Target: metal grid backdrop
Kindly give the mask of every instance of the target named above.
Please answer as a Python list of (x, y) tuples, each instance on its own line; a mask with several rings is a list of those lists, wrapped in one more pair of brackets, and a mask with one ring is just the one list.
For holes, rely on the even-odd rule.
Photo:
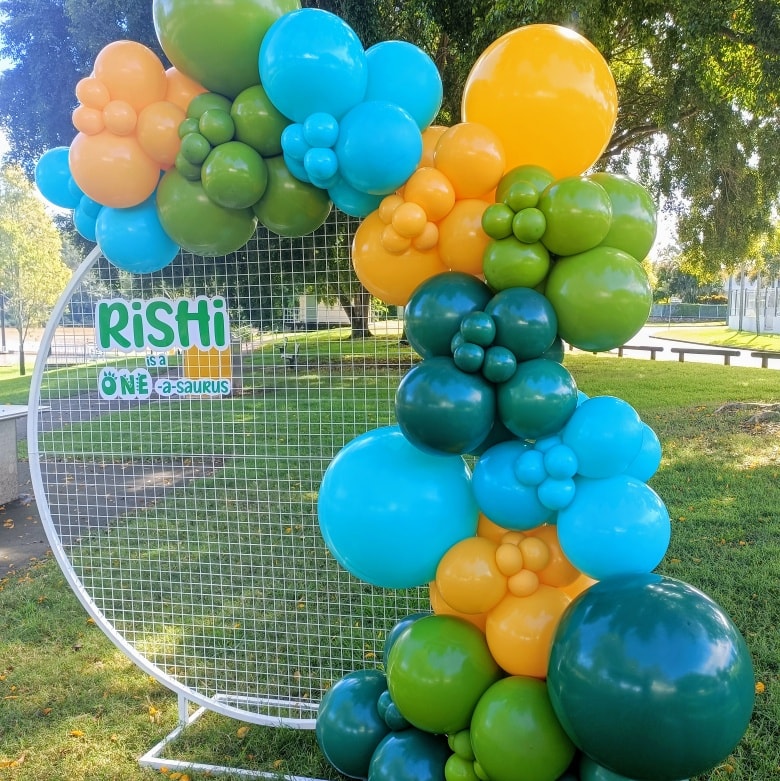
[[(135, 663), (188, 700), (223, 714), (258, 724), (311, 728), (322, 692), (345, 673), (380, 663), (385, 634), (401, 616), (428, 607), (423, 590), (385, 592), (358, 582), (339, 567), (322, 543), (316, 516), (317, 490), (327, 465), (345, 443), (369, 429), (393, 423), (393, 394), (413, 357), (400, 347), (395, 312), (376, 312), (371, 331), (386, 338), (336, 341), (350, 332), (302, 330), (298, 296), (325, 289), (328, 280), (346, 284), (351, 234), (357, 224), (336, 213), (314, 235), (292, 240), (258, 233), (244, 249), (226, 258), (202, 258), (182, 253), (168, 269), (148, 275), (131, 275), (113, 268), (95, 250), (81, 266), (59, 302), (46, 331), (34, 372), (30, 402), (42, 410), (30, 419), (29, 454), (37, 498), (49, 539), (69, 582), (100, 627)], [(146, 299), (224, 295), (232, 318), (232, 392), (227, 396), (153, 394), (147, 399), (103, 399), (98, 394), (99, 371), (129, 372), (148, 363), (143, 353), (101, 352), (95, 344), (94, 304), (100, 298)], [(176, 352), (148, 370), (154, 379), (189, 374), (187, 353)], [(321, 322), (334, 313), (320, 311)]]

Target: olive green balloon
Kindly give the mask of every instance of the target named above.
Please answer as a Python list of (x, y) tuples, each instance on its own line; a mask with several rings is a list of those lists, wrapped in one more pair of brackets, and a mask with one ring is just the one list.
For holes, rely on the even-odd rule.
[(229, 208), (238, 209), (250, 207), (261, 198), (266, 189), (268, 180), (267, 167), (262, 157), (251, 147), (236, 140), (216, 146), (211, 152), (202, 167), (201, 178), (206, 194), (219, 205)]
[(587, 178), (596, 182), (604, 188), (610, 199), (612, 210), (612, 217), (610, 229), (600, 244), (623, 250), (639, 261), (643, 260), (649, 252), (655, 240), (657, 231), (657, 209), (649, 192), (637, 182), (625, 176), (603, 172), (591, 175)]
[(646, 321), (652, 305), (652, 293), (646, 273), (631, 255), (611, 247), (597, 247), (586, 252), (557, 260), (547, 278), (545, 292), (558, 317), (558, 333), (563, 340), (580, 349), (590, 351), (606, 351), (622, 345), (639, 331)]
[(257, 218), (270, 231), (284, 237), (297, 237), (307, 235), (322, 225), (330, 212), (332, 204), (328, 197), (327, 192), (308, 183), (302, 182), (291, 174), (281, 156), (265, 159), (269, 181), (263, 195), (252, 207)]
[(290, 121), (279, 112), (269, 99), (263, 86), (259, 84), (243, 90), (234, 100), (230, 111), (235, 127), (235, 138), (255, 149), (264, 157), (278, 156), (282, 153), (281, 134)]
[(213, 92), (205, 92), (197, 95), (191, 99), (187, 107), (187, 119), (192, 119), (199, 120), (206, 111), (215, 109), (224, 111), (229, 113), (232, 104), (230, 99), (220, 94)]
[(177, 69), (210, 90), (234, 98), (245, 88), (260, 82), (258, 62), (260, 45), (265, 34), (272, 24), (284, 14), (301, 8), (299, 0), (192, 0), (152, 0), (153, 20), (158, 39), (167, 57)]
[(221, 256), (241, 248), (254, 234), (257, 221), (251, 209), (228, 209), (214, 203), (207, 195), (200, 181), (189, 181), (174, 168), (166, 172), (157, 188), (157, 209), (161, 224), (166, 233), (185, 250), (201, 256)]
[[(512, 186), (517, 182), (524, 182), (530, 184), (539, 193), (543, 192), (555, 179), (552, 173), (542, 167), (534, 165), (521, 165), (510, 170), (503, 176), (496, 190), (495, 201), (506, 203), (506, 199)], [(535, 202), (527, 205), (536, 206)]]
[(483, 273), (488, 284), (492, 289), (498, 291), (514, 287), (525, 287), (532, 288), (545, 279), (550, 267), (550, 256), (546, 247), (539, 242), (529, 244), (521, 242), (514, 235), (500, 240), (489, 242), (483, 254)]
[(199, 119), (199, 131), (213, 147), (232, 140), (235, 134), (235, 126), (229, 112), (215, 108), (204, 112)]
[(179, 137), (183, 139), (189, 133), (199, 133), (199, 124), (198, 119), (192, 116), (188, 116), (179, 124), (178, 131)]
[(611, 202), (605, 189), (597, 182), (581, 177), (569, 177), (555, 181), (543, 192), (539, 200), (538, 207), (546, 219), (546, 229), (541, 240), (551, 253), (563, 256), (574, 255), (595, 247), (601, 243), (609, 231), (611, 222)]
[(195, 166), (201, 166), (206, 159), (211, 151), (212, 147), (208, 140), (198, 132), (191, 132), (182, 137), (180, 148), (180, 154), (190, 163)]

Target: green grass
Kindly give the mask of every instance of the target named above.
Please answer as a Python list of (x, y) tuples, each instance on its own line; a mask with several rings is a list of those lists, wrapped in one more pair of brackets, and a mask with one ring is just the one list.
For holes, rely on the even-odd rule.
[(676, 340), (692, 342), (715, 346), (731, 347), (756, 351), (773, 351), (780, 352), (780, 334), (762, 334), (758, 335), (749, 331), (738, 331), (723, 325), (702, 326), (695, 324), (688, 326), (675, 325), (667, 328), (659, 327), (654, 333), (658, 336)]
[[(72, 426), (44, 441), (44, 447), (121, 462), (147, 458), (165, 431), (165, 448), (178, 444), (178, 453), (215, 453), (225, 460), (223, 467), (149, 509), (132, 513), (107, 533), (74, 548), (73, 564), (107, 610), (111, 595), (101, 592), (100, 567), (110, 568), (120, 599), (148, 605), (152, 618), (165, 609), (166, 596), (189, 584), (223, 583), (219, 600), (197, 616), (198, 640), (220, 650), (216, 663), (241, 673), (248, 664), (262, 677), (273, 664), (270, 644), (254, 655), (250, 636), (265, 636), (280, 616), (316, 633), (316, 616), (344, 607), (307, 572), (327, 572), (326, 583), (338, 577), (338, 567), (315, 555), (317, 530), (311, 522), (320, 470), (343, 439), (390, 420), (391, 393), (402, 372), (393, 364), (411, 359), (403, 348), (328, 340), (322, 335), (301, 335), (311, 365), (302, 368), (271, 370), (280, 360), (269, 348), (253, 358), (266, 372), (256, 375), (256, 392), (234, 399), (218, 414), (209, 403), (172, 402)], [(566, 360), (580, 388), (590, 395), (612, 394), (628, 400), (660, 437), (664, 451), (662, 467), (650, 483), (667, 504), (673, 524), (672, 545), (658, 570), (702, 589), (723, 606), (747, 638), (762, 690), (749, 731), (731, 757), (700, 779), (746, 781), (776, 778), (780, 772), (780, 670), (777, 638), (780, 615), (779, 427), (749, 422), (750, 410), (716, 411), (726, 401), (778, 403), (780, 394), (777, 372), (759, 369), (575, 355)], [(10, 631), (0, 633), (0, 778), (82, 781), (161, 777), (138, 768), (136, 759), (176, 725), (175, 697), (132, 665), (89, 620), (52, 561), (0, 583), (0, 614)], [(169, 754), (192, 761), (333, 777), (309, 732), (271, 730), (210, 713), (184, 734)], [(353, 669), (375, 663), (396, 594), (376, 595), (358, 584), (336, 591), (355, 619), (325, 641), (334, 658), (347, 658)], [(194, 681), (202, 673), (185, 626), (171, 621), (147, 626), (133, 638), (164, 666), (178, 664)], [(329, 676), (326, 660), (315, 659), (302, 637), (296, 686), (316, 693)], [(268, 566), (288, 567), (275, 589), (256, 594), (253, 572)], [(362, 375), (356, 354), (381, 348), (384, 368)], [(269, 494), (258, 479), (269, 458), (279, 467), (279, 478)], [(262, 546), (251, 524), (265, 512), (271, 520), (261, 527)], [(110, 430), (122, 433), (104, 453), (98, 447)], [(163, 526), (155, 540), (149, 539), (149, 522)], [(19, 764), (4, 771), (2, 762)]]

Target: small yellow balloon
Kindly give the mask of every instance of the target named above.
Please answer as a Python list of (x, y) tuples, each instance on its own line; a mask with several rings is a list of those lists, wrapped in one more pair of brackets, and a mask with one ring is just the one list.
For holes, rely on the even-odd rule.
[(540, 582), (537, 574), (529, 569), (523, 569), (508, 579), (507, 584), (508, 589), (514, 596), (521, 597), (526, 597), (531, 595), (539, 588)]
[(402, 236), (409, 238), (413, 238), (419, 236), (423, 231), (428, 220), (425, 210), (418, 204), (411, 202), (403, 202), (393, 213), (391, 221), (392, 227)]
[(480, 536), (465, 539), (451, 547), (440, 560), (436, 574), (436, 585), (443, 599), (454, 609), (464, 614), (476, 614), (486, 612), (496, 605), (506, 595), (506, 580), (496, 563), (496, 544)]
[(452, 209), (455, 204), (456, 198), (453, 186), (445, 174), (432, 167), (423, 167), (414, 172), (404, 186), (404, 200), (418, 204), (424, 209), (428, 220), (437, 222), (446, 216)]
[(495, 557), (499, 571), (508, 577), (515, 575), (522, 569), (524, 564), (522, 554), (517, 546), (510, 543), (503, 543), (496, 548)]
[(528, 536), (521, 541), (518, 546), (522, 554), (525, 568), (534, 572), (538, 572), (546, 567), (550, 560), (550, 552), (547, 546), (543, 540), (536, 537)]

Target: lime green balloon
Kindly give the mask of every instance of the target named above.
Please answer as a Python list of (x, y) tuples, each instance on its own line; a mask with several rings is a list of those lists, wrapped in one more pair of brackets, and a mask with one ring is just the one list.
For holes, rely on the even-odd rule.
[(201, 178), (204, 189), (209, 198), (221, 206), (234, 209), (251, 207), (261, 198), (266, 189), (268, 180), (267, 167), (262, 157), (251, 147), (236, 140), (216, 146), (211, 152), (202, 167)]
[(544, 214), (538, 209), (534, 207), (527, 207), (517, 212), (513, 219), (512, 228), (513, 233), (518, 240), (524, 243), (532, 244), (539, 241), (545, 233), (546, 227), (546, 220)]
[(192, 163), (180, 152), (176, 156), (174, 163), (176, 170), (185, 178), (191, 181), (200, 181), (201, 171), (201, 165)]
[[(516, 182), (524, 182), (530, 184), (537, 193), (543, 192), (555, 179), (552, 173), (540, 166), (532, 165), (522, 165), (508, 171), (502, 178), (496, 190), (495, 198), (496, 202), (506, 202), (509, 191)], [(535, 206), (535, 203), (531, 203), (530, 206)]]
[(199, 120), (206, 111), (215, 109), (227, 112), (229, 113), (232, 105), (231, 100), (223, 95), (213, 92), (206, 92), (197, 95), (191, 99), (187, 107), (187, 118), (192, 119)]
[(500, 240), (490, 242), (483, 253), (483, 273), (488, 284), (492, 289), (498, 291), (514, 287), (534, 287), (546, 277), (550, 267), (550, 256), (545, 246), (539, 242), (528, 244), (520, 242), (514, 235)]
[(479, 777), (475, 774), (473, 761), (467, 760), (457, 754), (453, 754), (447, 761), (444, 768), (444, 773), (445, 781), (479, 781)]
[(211, 151), (212, 147), (208, 140), (198, 132), (192, 132), (185, 135), (181, 140), (180, 153), (188, 162), (195, 166), (199, 166), (203, 164)]
[(179, 124), (178, 131), (179, 137), (183, 139), (189, 133), (199, 133), (199, 123), (197, 118), (188, 116)]
[(566, 769), (575, 755), (575, 747), (564, 731), (553, 710), (544, 681), (528, 677), (515, 676), (506, 678), (492, 685), (481, 698), (475, 709), (471, 725), (471, 739), (477, 761), (491, 781), (556, 781)]
[(295, 237), (307, 235), (322, 225), (330, 212), (332, 205), (326, 191), (299, 180), (290, 173), (281, 155), (265, 160), (268, 173), (268, 182), (265, 192), (259, 201), (252, 207), (258, 219), (269, 231), (285, 237)]
[(482, 221), (482, 227), (484, 231), (490, 238), (498, 240), (508, 237), (512, 234), (512, 225), (515, 214), (511, 208), (503, 203), (496, 203), (491, 205), (483, 212)]
[(474, 707), (485, 691), (503, 674), (490, 653), (484, 634), (472, 624), (462, 619), (445, 615), (433, 615), (414, 622), (400, 636), (390, 651), (387, 670), (388, 688), (393, 700), (405, 718), (419, 729), (437, 734), (457, 732), (468, 727)]
[(258, 62), (260, 44), (269, 27), (284, 14), (301, 8), (298, 0), (173, 0), (152, 0), (153, 20), (158, 39), (167, 57), (176, 68), (208, 89), (233, 98), (246, 88), (260, 82)]
[(638, 332), (647, 320), (652, 304), (652, 294), (647, 276), (639, 263), (629, 254), (611, 247), (597, 247), (586, 252), (557, 260), (547, 278), (545, 294), (558, 316), (558, 333), (563, 340), (580, 349), (590, 351), (610, 350), (623, 344)]
[(199, 120), (199, 131), (213, 147), (230, 141), (234, 138), (235, 132), (235, 126), (229, 112), (219, 109), (214, 108), (206, 111), (202, 114)]
[(235, 138), (257, 150), (264, 157), (272, 157), (282, 154), (281, 133), (290, 121), (279, 112), (271, 102), (262, 86), (258, 84), (244, 90), (234, 100), (230, 111), (235, 127)]
[(567, 177), (553, 183), (542, 193), (538, 205), (546, 220), (546, 228), (542, 241), (551, 253), (563, 256), (578, 254), (599, 245), (608, 233), (611, 221), (611, 202), (605, 189), (596, 182), (582, 177)]
[(609, 231), (602, 241), (602, 245), (614, 247), (623, 250), (639, 261), (646, 257), (655, 241), (657, 229), (657, 209), (650, 194), (643, 186), (626, 176), (603, 172), (587, 176), (589, 180), (596, 182), (604, 188), (610, 199), (612, 210), (612, 218)]
[(527, 208), (537, 207), (540, 195), (540, 192), (534, 184), (525, 180), (518, 180), (511, 185), (507, 191), (503, 202), (510, 207), (513, 211), (519, 212)]
[(161, 224), (166, 233), (185, 250), (201, 256), (221, 256), (237, 250), (247, 243), (256, 230), (256, 218), (251, 209), (229, 209), (214, 203), (207, 195), (200, 181), (189, 181), (174, 168), (166, 172), (157, 188), (157, 209)]

